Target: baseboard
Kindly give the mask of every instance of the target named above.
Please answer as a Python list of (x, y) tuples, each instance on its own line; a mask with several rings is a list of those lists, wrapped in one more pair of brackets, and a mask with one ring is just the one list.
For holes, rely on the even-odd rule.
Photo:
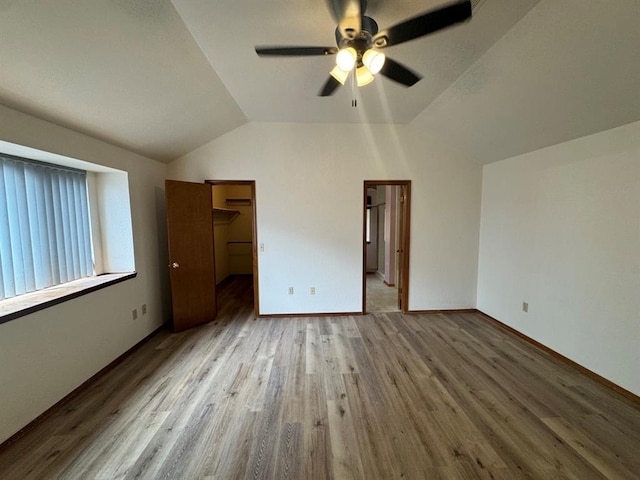
[[(359, 311), (357, 312), (331, 312), (309, 313), (264, 314), (256, 315), (256, 318), (287, 318), (310, 317), (350, 316), (361, 316), (372, 313), (386, 313), (384, 312), (370, 312), (364, 313)], [(461, 313), (478, 313), (478, 310), (471, 308), (469, 309), (450, 309), (428, 310), (410, 310), (406, 312), (386, 312), (389, 313), (425, 314)]]
[(142, 339), (129, 349), (89, 378), (65, 396), (11, 436), (0, 444), (0, 452), (11, 444), (30, 432), (35, 428), (57, 409), (61, 405), (67, 401), (72, 397), (82, 392), (91, 386), (90, 384), (99, 379), (118, 365), (139, 348), (148, 340), (159, 331), (167, 325), (163, 324)]
[(413, 314), (434, 314), (457, 313), (477, 313), (478, 310), (471, 308), (465, 308), (463, 309), (443, 309), (421, 310), (410, 310), (406, 313)]
[(320, 317), (343, 316), (361, 316), (364, 314), (359, 311), (357, 312), (332, 312), (310, 313), (294, 313), (272, 314), (260, 314), (256, 315), (256, 318), (289, 318), (312, 317)]
[(485, 313), (476, 309), (475, 311), (501, 328), (506, 330), (520, 338), (572, 367), (622, 396), (631, 402), (635, 407), (640, 408), (640, 396), (618, 385), (604, 377), (594, 372), (565, 356), (504, 323)]

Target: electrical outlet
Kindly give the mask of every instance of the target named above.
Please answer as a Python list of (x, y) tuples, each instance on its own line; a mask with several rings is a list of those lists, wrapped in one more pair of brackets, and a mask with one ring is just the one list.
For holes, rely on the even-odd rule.
[(264, 251), (264, 243), (260, 243), (259, 246), (260, 252), (263, 253)]
[(294, 287), (289, 287), (288, 291), (289, 295), (293, 295), (294, 293)]
[(137, 309), (133, 309), (132, 312), (132, 319), (135, 320), (138, 318), (138, 313)]
[(310, 295), (315, 295), (316, 291), (315, 287), (310, 287)]
[(141, 307), (141, 311), (142, 315), (146, 315), (147, 313), (147, 304), (143, 304)]
[(529, 309), (528, 302), (522, 302), (522, 311), (526, 313), (528, 312), (528, 307)]

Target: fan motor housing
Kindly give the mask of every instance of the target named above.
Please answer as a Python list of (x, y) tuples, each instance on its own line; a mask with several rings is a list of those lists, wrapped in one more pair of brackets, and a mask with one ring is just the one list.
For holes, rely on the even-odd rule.
[(361, 58), (363, 53), (371, 47), (373, 42), (372, 39), (378, 32), (378, 25), (372, 17), (362, 16), (361, 31), (354, 39), (345, 38), (337, 27), (335, 31), (336, 42), (339, 48), (353, 47), (356, 51), (358, 56), (357, 62), (361, 66)]
[(368, 34), (369, 38), (370, 38), (376, 35), (378, 31), (378, 25), (372, 17), (362, 16), (361, 31), (359, 36), (353, 39), (347, 38), (342, 35), (338, 26), (337, 28), (336, 26), (335, 33), (336, 42), (339, 47), (344, 46), (347, 42), (356, 40), (364, 34)]

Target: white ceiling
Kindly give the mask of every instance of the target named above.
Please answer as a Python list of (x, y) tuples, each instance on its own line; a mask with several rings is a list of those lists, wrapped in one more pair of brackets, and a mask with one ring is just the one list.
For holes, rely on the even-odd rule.
[(209, 64), (169, 0), (0, 0), (0, 103), (61, 125), (96, 137), (158, 160), (169, 161), (244, 123), (246, 118)]
[[(344, 86), (329, 98), (316, 97), (332, 66), (333, 58), (258, 58), (254, 45), (334, 45), (334, 22), (324, 0), (55, 0), (0, 0), (0, 103), (162, 161), (169, 161), (249, 121), (415, 124), (434, 132), (465, 156), (485, 163), (640, 120), (640, 28), (640, 2), (636, 0), (481, 0), (475, 3), (472, 21), (387, 50), (387, 55), (424, 75), (423, 81), (408, 89), (382, 77), (357, 91), (359, 108), (351, 108), (352, 89)], [(370, 0), (367, 12), (383, 28), (441, 4), (444, 0)]]
[[(213, 9), (212, 3), (195, 0), (173, 0), (174, 5), (226, 87), (248, 118), (255, 121), (359, 123), (408, 123), (454, 81), (539, 0), (490, 0), (477, 9), (475, 18), (471, 21), (414, 41), (386, 49), (385, 54), (424, 75), (424, 79), (409, 89), (387, 79), (381, 79), (357, 91), (360, 105), (366, 106), (366, 117), (361, 110), (351, 108), (352, 88), (343, 86), (330, 98), (317, 96), (335, 62), (335, 57), (258, 58), (254, 50), (254, 45), (290, 45), (335, 46), (335, 23), (324, 0), (254, 0), (244, 1), (240, 9), (238, 0), (217, 0)], [(375, 19), (381, 29), (448, 2), (444, 0), (381, 0), (370, 3), (366, 13)]]

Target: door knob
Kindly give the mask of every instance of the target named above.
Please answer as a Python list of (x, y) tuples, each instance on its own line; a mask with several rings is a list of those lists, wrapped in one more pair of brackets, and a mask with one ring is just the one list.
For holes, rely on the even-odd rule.
[(179, 264), (176, 262), (174, 262), (168, 266), (173, 269), (179, 268)]

